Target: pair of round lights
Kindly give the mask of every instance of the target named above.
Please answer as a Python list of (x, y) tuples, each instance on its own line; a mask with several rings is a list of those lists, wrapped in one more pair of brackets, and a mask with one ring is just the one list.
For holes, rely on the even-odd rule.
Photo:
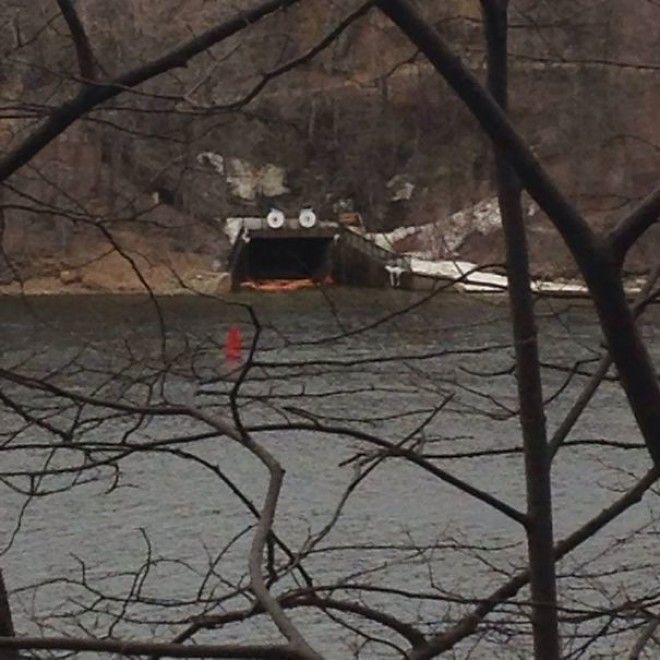
[[(272, 229), (277, 229), (283, 227), (286, 221), (285, 214), (281, 211), (273, 208), (268, 214), (266, 218), (267, 225)], [(317, 221), (317, 217), (314, 211), (310, 208), (305, 208), (300, 211), (298, 219), (299, 225), (304, 228), (311, 228), (315, 226)]]

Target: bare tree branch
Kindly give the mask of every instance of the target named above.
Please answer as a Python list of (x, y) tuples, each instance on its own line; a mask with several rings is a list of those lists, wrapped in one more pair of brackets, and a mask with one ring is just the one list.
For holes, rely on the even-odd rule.
[(125, 656), (140, 656), (157, 654), (162, 656), (182, 658), (263, 658), (269, 660), (305, 660), (306, 656), (301, 654), (291, 647), (274, 645), (269, 646), (231, 645), (187, 645), (167, 643), (141, 642), (125, 642), (113, 640), (100, 640), (59, 637), (18, 637), (14, 638), (0, 637), (0, 650), (45, 650), (83, 652), (113, 653)]
[(56, 0), (63, 16), (69, 28), (76, 51), (80, 73), (83, 79), (90, 82), (95, 79), (95, 75), (94, 54), (87, 34), (80, 18), (71, 0)]
[(123, 92), (172, 69), (185, 66), (189, 60), (213, 46), (223, 41), (278, 10), (292, 6), (301, 0), (269, 0), (248, 11), (240, 12), (230, 19), (192, 39), (159, 58), (124, 74), (107, 83), (98, 83), (85, 86), (76, 96), (55, 109), (47, 120), (14, 149), (4, 156), (0, 161), (0, 181), (3, 181), (28, 162), (47, 145), (78, 119), (100, 104), (119, 95)]
[(529, 524), (525, 514), (494, 496), (454, 476), (443, 469), (428, 461), (415, 451), (395, 444), (373, 435), (356, 429), (326, 425), (316, 422), (307, 423), (303, 422), (295, 422), (285, 425), (272, 424), (264, 425), (257, 425), (250, 427), (250, 431), (255, 432), (282, 430), (306, 430), (345, 436), (357, 439), (374, 445), (384, 450), (383, 455), (404, 458), (417, 465), (436, 477), (492, 507), (508, 517), (524, 526)]
[[(396, 632), (408, 641), (413, 647), (424, 643), (425, 638), (415, 627), (383, 612), (379, 609), (372, 608), (360, 603), (322, 596), (316, 593), (311, 589), (305, 589), (283, 596), (279, 602), (282, 608), (289, 609), (308, 607), (317, 607), (323, 610), (329, 609), (347, 613), (351, 613), (380, 624)], [(253, 608), (249, 610), (243, 610), (201, 617), (185, 632), (186, 638), (202, 629), (213, 629), (235, 621), (242, 621), (249, 616), (259, 613), (261, 610)]]
[(448, 47), (432, 24), (423, 17), (408, 0), (379, 0), (377, 7), (394, 22), (424, 54), (467, 106), (496, 146), (505, 153), (528, 191), (550, 218), (572, 253), (588, 285), (624, 389), (654, 464), (660, 466), (660, 386), (648, 352), (636, 328), (635, 320), (627, 303), (619, 270), (605, 241), (597, 237), (577, 210), (567, 201), (492, 97), (461, 61)]
[[(264, 549), (271, 533), (280, 492), (284, 477), (284, 470), (275, 457), (247, 434), (230, 430), (228, 434), (258, 458), (268, 469), (270, 478), (266, 496), (250, 551), (249, 564), (251, 587), (256, 597), (271, 617), (276, 626), (302, 656), (312, 660), (322, 658), (312, 648), (270, 592), (263, 576)], [(216, 419), (211, 415), (198, 409), (190, 409), (191, 415), (222, 433), (226, 433), (227, 425), (224, 419)]]
[[(526, 570), (516, 575), (495, 591), (448, 631), (431, 639), (427, 644), (414, 650), (410, 655), (410, 660), (427, 660), (450, 649), (463, 639), (474, 633), (482, 620), (500, 604), (516, 595), (529, 581), (530, 573)], [(555, 546), (555, 562), (567, 555), (632, 506), (640, 502), (645, 493), (653, 486), (660, 477), (660, 468), (653, 468), (630, 489), (611, 505), (604, 509), (597, 515)]]
[[(316, 43), (301, 55), (272, 70), (265, 73), (259, 81), (245, 94), (237, 100), (226, 104), (204, 106), (204, 110), (220, 110), (224, 111), (237, 110), (246, 106), (260, 94), (271, 82), (298, 67), (309, 62), (334, 42), (351, 26), (360, 18), (364, 16), (374, 5), (376, 0), (368, 0), (343, 19)], [(185, 98), (192, 103), (188, 94)], [(198, 104), (193, 103), (196, 107)]]
[[(612, 364), (612, 357), (608, 352), (600, 361), (597, 368), (554, 433), (550, 441), (549, 453), (552, 459), (560, 448), (606, 376)], [(643, 310), (653, 293), (654, 286), (660, 277), (660, 263), (649, 276), (634, 306), (634, 311), (637, 315)]]
[(609, 240), (618, 263), (622, 264), (628, 251), (647, 230), (660, 220), (660, 187), (658, 187), (645, 198), (633, 211), (623, 218), (619, 222), (610, 233)]
[(628, 660), (639, 660), (640, 657), (648, 643), (652, 640), (656, 630), (660, 627), (660, 617), (653, 617), (643, 629), (641, 634), (636, 641), (628, 657)]
[[(15, 634), (13, 624), (10, 605), (3, 577), (2, 570), (0, 570), (0, 636), (8, 638), (13, 638)], [(7, 649), (0, 653), (0, 657), (4, 660), (19, 660), (19, 655), (17, 649)]]

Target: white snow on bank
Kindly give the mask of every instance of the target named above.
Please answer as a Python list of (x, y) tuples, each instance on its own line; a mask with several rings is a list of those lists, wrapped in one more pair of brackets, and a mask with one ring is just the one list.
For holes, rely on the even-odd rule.
[(232, 245), (235, 242), (243, 228), (250, 230), (255, 230), (262, 229), (265, 223), (265, 219), (261, 217), (230, 217), (225, 219), (224, 232)]
[(410, 261), (411, 271), (415, 274), (449, 280), (463, 278), (457, 286), (465, 290), (476, 290), (481, 289), (485, 291), (506, 290), (508, 283), (506, 277), (497, 274), (478, 271), (478, 265), (464, 261), (430, 261), (414, 257)]
[(584, 296), (589, 294), (588, 289), (586, 286), (576, 282), (555, 282), (544, 280), (532, 281), (532, 290), (538, 293), (555, 293), (567, 295)]
[[(465, 261), (431, 261), (413, 257), (410, 261), (412, 273), (447, 280), (461, 280), (456, 283), (456, 287), (467, 292), (487, 292), (506, 291), (508, 287), (508, 277), (499, 274), (479, 271), (479, 265)], [(579, 296), (588, 294), (587, 287), (577, 282), (555, 282), (544, 280), (532, 281), (532, 290), (538, 293), (572, 295)]]
[(472, 206), (457, 212), (445, 219), (422, 225), (400, 227), (390, 232), (370, 234), (366, 235), (379, 246), (385, 249), (392, 249), (397, 243), (410, 236), (417, 235), (419, 243), (424, 245), (426, 250), (435, 256), (444, 255), (456, 255), (468, 236), (474, 233), (487, 235), (501, 227), (501, 217), (498, 203), (496, 198), (488, 198)]
[[(502, 275), (479, 271), (479, 265), (464, 261), (434, 261), (413, 257), (410, 261), (411, 271), (416, 274), (448, 281), (461, 279), (454, 286), (459, 290), (471, 293), (487, 293), (507, 291), (508, 286), (508, 278)], [(532, 291), (541, 295), (565, 297), (584, 297), (589, 295), (588, 288), (578, 281), (564, 281), (532, 280), (531, 285)], [(630, 282), (624, 286), (627, 295), (637, 295), (641, 290), (640, 282)]]
[(197, 154), (197, 160), (200, 165), (206, 165), (213, 169), (219, 175), (224, 178), (234, 196), (247, 201), (254, 201), (260, 196), (272, 198), (281, 196), (290, 192), (289, 188), (285, 185), (286, 171), (283, 167), (270, 163), (259, 165), (234, 157), (228, 157), (209, 151)]
[[(455, 255), (470, 234), (477, 232), (485, 236), (501, 227), (501, 217), (497, 199), (494, 197), (483, 200), (472, 206), (453, 214), (447, 220), (416, 226), (400, 227), (388, 233), (370, 234), (366, 236), (382, 248), (396, 253), (394, 246), (408, 237), (415, 236), (418, 248), (423, 248), (425, 252), (409, 252), (411, 271), (415, 274), (449, 281), (458, 280), (455, 285), (457, 289), (467, 292), (489, 292), (506, 291), (508, 287), (508, 280), (506, 276), (493, 273), (479, 271), (479, 265), (470, 262), (452, 259), (437, 259), (438, 255), (444, 254)], [(531, 282), (532, 290), (537, 293), (548, 295), (583, 296), (588, 295), (588, 287), (577, 281), (566, 282), (558, 281), (539, 280)], [(528, 214), (533, 215), (538, 209), (533, 203)]]
[(453, 214), (449, 219), (448, 227), (444, 232), (443, 239), (446, 249), (453, 254), (456, 254), (469, 234), (475, 232), (486, 235), (498, 229), (502, 226), (501, 216), (498, 202), (496, 198), (491, 198), (482, 201), (473, 206)]

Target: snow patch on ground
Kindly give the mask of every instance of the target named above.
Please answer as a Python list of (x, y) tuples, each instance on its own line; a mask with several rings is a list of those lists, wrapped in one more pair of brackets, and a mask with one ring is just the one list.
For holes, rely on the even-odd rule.
[[(467, 261), (447, 260), (431, 261), (417, 257), (412, 257), (410, 261), (411, 271), (416, 274), (448, 281), (456, 280), (455, 288), (470, 293), (482, 293), (506, 291), (508, 287), (508, 277), (498, 274), (479, 271), (479, 265)], [(532, 280), (531, 287), (533, 292), (542, 295), (568, 297), (584, 297), (589, 295), (588, 288), (582, 283), (578, 281), (564, 281)], [(637, 281), (630, 281), (625, 286), (626, 293), (631, 296), (638, 294), (641, 290), (641, 284)]]
[(250, 229), (261, 229), (264, 223), (264, 219), (260, 217), (230, 217), (225, 219), (224, 232), (228, 239), (230, 244), (234, 244), (243, 228)]
[(396, 249), (397, 244), (414, 235), (416, 247), (424, 250), (435, 257), (443, 256), (456, 256), (461, 247), (469, 235), (476, 233), (487, 235), (501, 227), (501, 217), (497, 200), (495, 197), (483, 200), (472, 206), (452, 214), (449, 218), (423, 225), (400, 227), (388, 233), (374, 233), (367, 236), (383, 249)]
[(481, 287), (485, 290), (491, 291), (496, 290), (506, 290), (508, 283), (506, 277), (494, 273), (480, 272), (478, 265), (470, 262), (452, 260), (430, 261), (414, 257), (410, 259), (411, 271), (416, 274), (442, 279), (453, 280), (463, 279), (459, 284), (466, 291), (470, 287)]
[(444, 234), (444, 242), (447, 250), (455, 255), (469, 234), (476, 232), (486, 235), (500, 228), (502, 224), (499, 207), (496, 197), (481, 201), (472, 207), (453, 214), (449, 219), (448, 227)]
[[(410, 257), (410, 269), (413, 274), (450, 281), (456, 280), (456, 288), (469, 293), (505, 291), (508, 287), (508, 279), (504, 275), (480, 271), (478, 264), (451, 258), (456, 255), (469, 235), (476, 233), (487, 235), (501, 228), (502, 224), (497, 197), (491, 197), (455, 213), (445, 220), (418, 226), (399, 227), (391, 232), (368, 234), (369, 238), (381, 248)], [(533, 292), (549, 295), (584, 296), (588, 294), (588, 288), (580, 282), (536, 280), (531, 283)], [(396, 249), (403, 241), (412, 237), (413, 241), (407, 241), (409, 249), (404, 252)], [(528, 211), (530, 216), (538, 212), (538, 207), (531, 202)], [(415, 247), (410, 251), (411, 242)]]
[(209, 166), (225, 179), (230, 188), (231, 192), (234, 196), (247, 201), (255, 201), (259, 196), (270, 197), (277, 197), (290, 192), (289, 188), (285, 185), (286, 171), (283, 167), (270, 163), (259, 166), (239, 158), (227, 157), (210, 151), (197, 154), (197, 160), (200, 164)]

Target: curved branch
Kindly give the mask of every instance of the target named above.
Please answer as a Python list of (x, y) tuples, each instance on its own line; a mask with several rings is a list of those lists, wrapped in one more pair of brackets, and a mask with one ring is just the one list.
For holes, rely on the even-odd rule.
[(259, 95), (265, 87), (278, 78), (298, 67), (309, 62), (334, 42), (350, 27), (359, 19), (365, 15), (374, 5), (377, 0), (367, 0), (342, 20), (314, 45), (301, 55), (270, 71), (266, 72), (258, 82), (246, 93), (240, 98), (227, 104), (219, 105), (215, 104), (203, 107), (206, 110), (237, 110), (247, 105)]
[(599, 251), (597, 237), (577, 210), (563, 195), (537, 159), (516, 131), (505, 113), (477, 79), (448, 47), (432, 24), (423, 17), (408, 0), (379, 0), (377, 6), (414, 43), (467, 106), (494, 143), (506, 156), (530, 194), (550, 218), (579, 263), (593, 259)]
[(95, 78), (95, 68), (93, 51), (87, 35), (81, 20), (75, 8), (70, 0), (56, 0), (62, 14), (68, 26), (75, 47), (78, 60), (79, 70), (82, 78), (86, 81), (93, 81)]
[[(425, 637), (421, 632), (411, 625), (381, 611), (356, 602), (321, 596), (308, 590), (303, 590), (283, 596), (278, 603), (284, 609), (292, 609), (304, 607), (313, 607), (341, 612), (354, 614), (368, 620), (379, 624), (396, 632), (413, 646), (417, 646), (425, 643)], [(203, 616), (195, 620), (186, 633), (186, 639), (202, 629), (214, 629), (231, 623), (244, 621), (248, 617), (263, 613), (263, 609), (250, 608), (213, 615)]]
[(432, 463), (416, 452), (360, 430), (342, 427), (326, 426), (319, 423), (305, 422), (298, 422), (287, 424), (269, 424), (253, 426), (248, 429), (253, 432), (296, 430), (305, 430), (350, 437), (372, 444), (382, 449), (385, 456), (404, 458), (417, 465), (444, 482), (449, 484), (492, 507), (508, 517), (526, 527), (528, 523), (527, 516), (513, 507), (492, 495), (456, 477)]
[[(266, 496), (249, 554), (249, 570), (252, 590), (259, 602), (268, 613), (279, 630), (306, 659), (320, 660), (321, 656), (312, 648), (286, 614), (277, 600), (270, 592), (263, 576), (262, 567), (265, 547), (272, 530), (277, 505), (285, 471), (272, 454), (256, 442), (247, 433), (241, 434), (236, 428), (229, 435), (247, 449), (263, 463), (269, 471), (270, 477)], [(214, 416), (198, 409), (190, 408), (190, 415), (222, 433), (228, 424), (221, 418), (216, 420)]]
[(652, 226), (660, 221), (660, 185), (652, 192), (631, 212), (620, 221), (610, 233), (609, 238), (612, 250), (618, 263), (622, 264), (628, 252), (639, 238)]

